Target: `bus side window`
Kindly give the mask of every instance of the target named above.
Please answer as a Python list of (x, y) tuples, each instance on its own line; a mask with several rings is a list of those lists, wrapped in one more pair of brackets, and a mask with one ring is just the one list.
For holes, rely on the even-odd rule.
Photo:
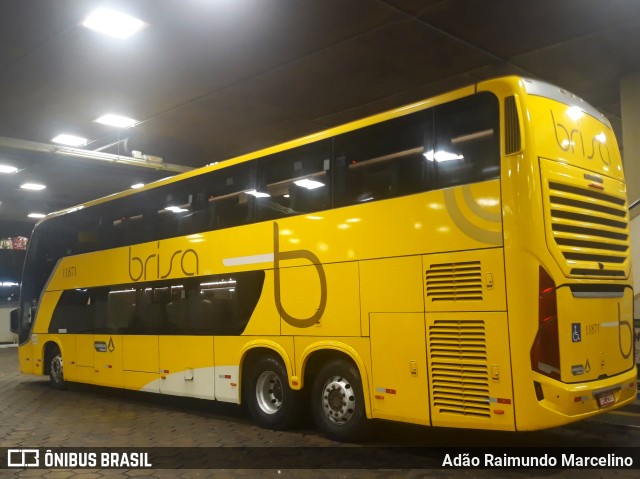
[(90, 294), (87, 289), (72, 289), (63, 292), (54, 310), (49, 327), (49, 333), (56, 334), (61, 332), (72, 333), (89, 333), (93, 332), (93, 318), (91, 312), (91, 305)]
[(191, 319), (192, 328), (195, 334), (204, 334), (227, 335), (233, 320), (232, 302), (235, 295), (236, 281), (228, 277), (216, 276), (208, 279), (200, 284), (199, 295), (199, 301)]
[(278, 153), (259, 159), (257, 168), (258, 186), (256, 191), (255, 210), (256, 221), (271, 220), (294, 215), (313, 212), (329, 208), (331, 189), (330, 179), (331, 153), (331, 140), (322, 140)]
[(208, 205), (207, 223), (206, 230), (212, 230), (248, 224), (253, 221), (253, 200), (256, 196), (252, 196), (247, 192), (255, 192), (255, 162), (252, 161), (213, 171), (203, 176), (202, 181)]
[(90, 308), (91, 320), (89, 328), (87, 332), (92, 331), (92, 332), (99, 328), (101, 329), (115, 332), (117, 330), (110, 324), (109, 317), (109, 307), (108, 300), (110, 287), (97, 287), (89, 289), (90, 295)]
[(205, 195), (200, 186), (200, 179), (196, 177), (177, 184), (170, 184), (159, 188), (154, 197), (158, 209), (154, 211), (155, 215), (155, 239), (161, 239), (192, 234), (204, 231), (207, 225), (207, 203)]
[(116, 286), (109, 292), (108, 301), (109, 306), (108, 323), (99, 327), (96, 324), (96, 332), (101, 333), (107, 333), (116, 331), (130, 333), (142, 333), (143, 328), (141, 323), (141, 319), (136, 312), (136, 289)]
[(338, 170), (336, 190), (334, 201), (336, 206), (356, 204), (415, 193), (430, 188), (424, 156), (425, 149), (430, 137), (430, 110), (426, 110), (350, 132), (335, 137), (334, 153)]
[(482, 92), (475, 95), (435, 107), (435, 148), (427, 151), (426, 158), (431, 163), (435, 173), (437, 187), (441, 188), (498, 178), (500, 173), (499, 128), (499, 107), (497, 98), (490, 93)]

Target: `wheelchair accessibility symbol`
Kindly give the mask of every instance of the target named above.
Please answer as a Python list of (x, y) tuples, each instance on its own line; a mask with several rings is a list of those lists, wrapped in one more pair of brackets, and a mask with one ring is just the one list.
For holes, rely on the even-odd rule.
[(581, 342), (581, 323), (572, 323), (572, 342)]

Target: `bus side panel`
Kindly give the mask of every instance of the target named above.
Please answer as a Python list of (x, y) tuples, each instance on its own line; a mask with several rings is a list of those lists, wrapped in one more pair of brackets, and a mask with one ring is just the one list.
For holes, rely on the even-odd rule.
[(157, 381), (159, 378), (159, 355), (158, 336), (154, 335), (124, 335), (122, 343), (123, 349), (122, 353), (123, 369), (123, 384), (125, 388), (138, 390), (144, 387), (144, 390), (150, 392), (159, 392), (159, 385)]
[(426, 334), (432, 426), (465, 427), (510, 430), (514, 428), (514, 401), (512, 389), (509, 331), (506, 309), (506, 294), (503, 253), (502, 248), (487, 249), (422, 256), (425, 275)]
[(26, 374), (33, 374), (33, 364), (32, 360), (33, 348), (31, 342), (29, 342), (20, 346), (18, 351), (19, 361), (19, 365), (21, 373)]
[(159, 336), (159, 363), (161, 374), (159, 389), (161, 393), (183, 396), (211, 399), (215, 399), (214, 382), (215, 378), (214, 365), (214, 339), (210, 336)]
[(422, 260), (420, 256), (393, 258), (365, 261), (361, 261), (359, 265), (360, 275), (360, 286), (362, 333), (363, 337), (369, 335), (369, 314), (382, 312), (391, 313), (402, 313), (417, 312), (422, 313), (424, 309)]
[(376, 418), (396, 420), (425, 425), (429, 425), (429, 399), (427, 378), (424, 313), (370, 313), (371, 339), (372, 377), (374, 396), (372, 403), (372, 415)]
[[(280, 300), (284, 311), (288, 318), (282, 318), (282, 335), (296, 335), (300, 334), (316, 336), (361, 336), (359, 293), (359, 279), (358, 264), (355, 262), (343, 263), (305, 266), (280, 269), (281, 295)], [(309, 327), (301, 328), (293, 326), (301, 320), (310, 318), (324, 306), (324, 312), (317, 322)], [(326, 279), (326, 292), (323, 293), (321, 286), (320, 267), (324, 272)], [(323, 301), (322, 294), (325, 294), (326, 305)]]
[(93, 334), (94, 344), (94, 383), (100, 385), (105, 386), (123, 388), (123, 335)]
[[(76, 353), (75, 360), (76, 365), (75, 372), (75, 377), (69, 379), (80, 382), (91, 383), (94, 381), (93, 363), (94, 359), (94, 347), (93, 334), (76, 334), (75, 339), (76, 345), (75, 349)], [(66, 359), (65, 361), (65, 377), (66, 375)]]
[(507, 314), (503, 312), (459, 312), (455, 313), (431, 313), (426, 315), (429, 377), (432, 422), (432, 426), (509, 430), (514, 430), (514, 409), (509, 352)]

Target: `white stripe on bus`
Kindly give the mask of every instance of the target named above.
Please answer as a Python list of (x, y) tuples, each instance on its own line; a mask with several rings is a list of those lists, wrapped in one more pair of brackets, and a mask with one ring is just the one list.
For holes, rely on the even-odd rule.
[(224, 266), (234, 266), (263, 263), (273, 262), (274, 258), (274, 253), (266, 254), (244, 256), (231, 258), (227, 258), (223, 259)]

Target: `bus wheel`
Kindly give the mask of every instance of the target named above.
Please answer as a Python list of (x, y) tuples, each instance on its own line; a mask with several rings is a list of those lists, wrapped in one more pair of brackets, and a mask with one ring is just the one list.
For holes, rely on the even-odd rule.
[(66, 388), (66, 384), (64, 379), (63, 368), (63, 361), (62, 356), (60, 350), (56, 347), (51, 357), (50, 366), (50, 383), (53, 388), (62, 390)]
[(289, 387), (286, 369), (280, 360), (272, 356), (263, 356), (250, 366), (246, 383), (247, 387), (243, 389), (245, 394), (245, 401), (252, 417), (256, 423), (263, 427), (278, 430), (288, 429), (294, 425), (299, 418), (301, 407), (301, 402), (298, 394)]
[(315, 376), (312, 392), (311, 407), (315, 422), (320, 430), (330, 438), (341, 441), (355, 441), (363, 438), (368, 432), (370, 424), (366, 416), (361, 377), (356, 366), (349, 362), (342, 360), (333, 360), (326, 363)]

